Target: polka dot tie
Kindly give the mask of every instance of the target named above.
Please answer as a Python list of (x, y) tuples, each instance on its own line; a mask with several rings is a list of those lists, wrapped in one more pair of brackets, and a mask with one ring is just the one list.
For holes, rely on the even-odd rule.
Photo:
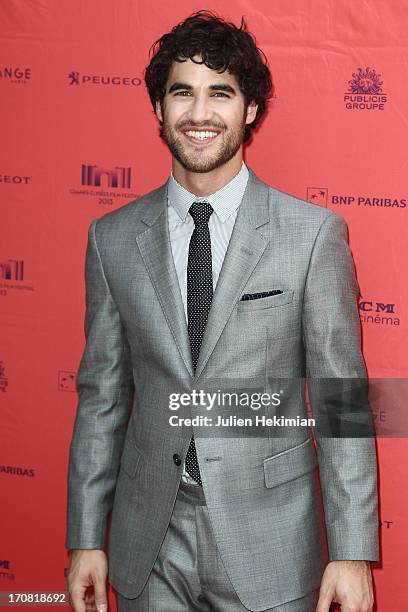
[[(197, 365), (199, 354), (213, 295), (212, 259), (211, 250), (211, 243), (208, 222), (213, 212), (211, 205), (207, 202), (194, 202), (188, 210), (196, 225), (190, 240), (187, 271), (187, 304), (188, 328), (194, 372)], [(192, 436), (186, 457), (186, 471), (198, 484), (202, 485), (195, 444), (194, 436)]]

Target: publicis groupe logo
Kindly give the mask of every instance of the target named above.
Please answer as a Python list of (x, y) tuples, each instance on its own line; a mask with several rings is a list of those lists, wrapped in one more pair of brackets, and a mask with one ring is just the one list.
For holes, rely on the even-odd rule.
[(77, 86), (82, 85), (126, 86), (139, 86), (143, 83), (141, 77), (131, 76), (105, 75), (100, 75), (82, 74), (77, 71), (71, 71), (68, 75), (69, 85)]
[(383, 82), (381, 78), (381, 74), (369, 67), (363, 68), (360, 67), (356, 72), (352, 74), (352, 78), (348, 82), (348, 90), (344, 95), (345, 108), (349, 110), (384, 110), (388, 98), (386, 93), (383, 90)]
[(5, 261), (0, 261), (0, 281), (7, 281), (5, 282), (0, 282), (0, 296), (6, 296), (9, 290), (26, 290), (33, 291), (35, 287), (23, 283), (24, 279), (24, 260), (9, 259)]
[(387, 209), (400, 209), (407, 208), (407, 198), (400, 198), (379, 196), (375, 196), (364, 194), (355, 195), (347, 194), (334, 194), (329, 196), (328, 187), (307, 187), (307, 200), (312, 203), (317, 204), (323, 207), (327, 207), (329, 203), (334, 206), (356, 206), (365, 209), (376, 209), (380, 208)]
[(98, 204), (107, 205), (113, 205), (116, 198), (136, 199), (139, 195), (131, 192), (132, 178), (132, 171), (131, 167), (117, 165), (113, 166), (94, 164), (83, 164), (81, 166), (80, 179), (83, 189), (72, 188), (68, 191), (72, 195), (98, 196)]
[(6, 376), (5, 368), (4, 363), (3, 361), (0, 361), (0, 392), (6, 392), (8, 385), (8, 379)]
[(368, 299), (360, 298), (358, 304), (359, 312), (362, 323), (386, 326), (400, 326), (400, 319), (396, 312), (396, 303), (389, 303)]
[(0, 78), (1, 80), (10, 82), (14, 84), (24, 84), (28, 83), (31, 79), (31, 68), (27, 67), (23, 67), (15, 66), (7, 65), (9, 66), (0, 66)]

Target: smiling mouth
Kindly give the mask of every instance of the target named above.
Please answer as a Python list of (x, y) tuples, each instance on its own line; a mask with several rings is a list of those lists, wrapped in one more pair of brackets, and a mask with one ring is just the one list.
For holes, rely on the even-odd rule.
[(183, 133), (186, 138), (191, 142), (196, 143), (194, 144), (210, 143), (215, 140), (219, 133), (211, 130), (202, 131), (194, 130), (187, 130), (183, 132)]

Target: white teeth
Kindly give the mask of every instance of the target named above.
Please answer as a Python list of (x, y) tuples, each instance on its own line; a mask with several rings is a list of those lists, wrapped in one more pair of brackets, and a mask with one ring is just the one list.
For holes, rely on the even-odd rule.
[(197, 139), (202, 140), (215, 137), (217, 134), (216, 132), (208, 131), (188, 131), (184, 133), (189, 136)]

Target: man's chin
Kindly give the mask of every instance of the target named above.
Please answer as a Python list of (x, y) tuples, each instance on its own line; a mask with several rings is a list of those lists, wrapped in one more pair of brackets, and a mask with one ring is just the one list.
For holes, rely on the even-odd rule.
[(184, 169), (187, 171), (199, 174), (203, 174), (208, 173), (218, 168), (224, 164), (223, 162), (219, 162), (221, 163), (214, 164), (204, 165), (206, 166), (200, 165), (183, 165)]
[(221, 166), (225, 163), (222, 159), (208, 159), (195, 160), (190, 158), (188, 159), (184, 156), (175, 156), (179, 162), (186, 171), (197, 173), (207, 173), (212, 171)]
[(224, 149), (217, 147), (213, 152), (197, 149), (183, 146), (180, 141), (173, 141), (172, 139), (166, 138), (166, 134), (162, 134), (166, 143), (173, 156), (181, 165), (186, 171), (196, 173), (208, 173), (224, 165), (234, 157), (242, 143), (242, 140), (234, 146), (229, 146)]

